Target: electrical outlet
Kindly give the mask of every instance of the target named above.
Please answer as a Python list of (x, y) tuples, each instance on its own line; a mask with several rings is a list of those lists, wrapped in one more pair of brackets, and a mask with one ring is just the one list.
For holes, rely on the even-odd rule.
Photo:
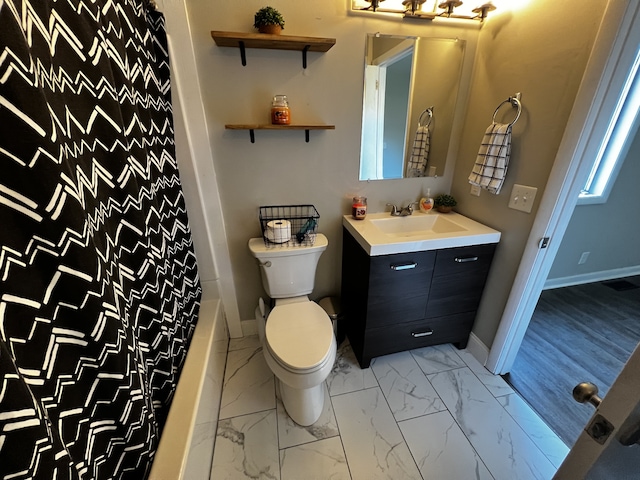
[(470, 194), (476, 196), (480, 196), (481, 191), (481, 187), (478, 185), (471, 185)]
[(537, 188), (533, 187), (516, 184), (514, 184), (511, 194), (508, 207), (528, 213), (530, 213), (532, 209), (534, 200), (537, 193)]
[(582, 253), (579, 259), (578, 264), (581, 265), (586, 263), (588, 258), (590, 254), (591, 253), (587, 251)]

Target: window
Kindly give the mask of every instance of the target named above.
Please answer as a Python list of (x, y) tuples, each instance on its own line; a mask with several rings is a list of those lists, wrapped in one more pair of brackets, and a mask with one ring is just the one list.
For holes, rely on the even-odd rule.
[(640, 62), (640, 51), (636, 57), (605, 135), (588, 178), (579, 196), (578, 204), (588, 204), (605, 203), (616, 179), (618, 172), (638, 127), (638, 114), (640, 107), (640, 76), (638, 76), (638, 69)]

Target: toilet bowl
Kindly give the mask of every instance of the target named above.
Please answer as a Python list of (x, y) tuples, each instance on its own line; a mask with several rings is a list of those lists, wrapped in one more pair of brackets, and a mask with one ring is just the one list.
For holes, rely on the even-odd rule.
[(331, 371), (335, 360), (337, 347), (330, 319), (324, 310), (306, 297), (302, 297), (299, 302), (283, 304), (276, 300), (276, 305), (267, 318), (263, 346), (263, 351), (267, 364), (278, 380), (281, 399), (289, 416), (298, 424), (305, 426), (315, 423), (322, 412), (324, 400), (323, 383)]
[(324, 401), (323, 383), (331, 371), (336, 357), (337, 346), (330, 317), (322, 308), (306, 296), (313, 288), (317, 262), (328, 243), (324, 235), (318, 234), (314, 246), (268, 248), (261, 239), (250, 239), (249, 246), (251, 253), (259, 260), (265, 290), (276, 303), (270, 312), (263, 308), (257, 319), (259, 323), (258, 328), (266, 362), (276, 377), (282, 402), (288, 414), (296, 423), (305, 426), (315, 423), (322, 413)]

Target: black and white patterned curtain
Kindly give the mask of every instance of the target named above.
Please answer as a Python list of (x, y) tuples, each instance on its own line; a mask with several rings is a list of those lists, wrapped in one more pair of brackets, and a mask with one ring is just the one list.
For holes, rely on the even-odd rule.
[(147, 477), (197, 318), (201, 291), (175, 156), (169, 84), (168, 57), (163, 15), (147, 8), (143, 0), (0, 0), (0, 479), (137, 478)]

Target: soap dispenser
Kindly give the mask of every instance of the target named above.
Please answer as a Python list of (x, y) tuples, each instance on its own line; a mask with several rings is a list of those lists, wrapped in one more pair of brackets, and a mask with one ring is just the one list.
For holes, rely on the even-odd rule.
[(432, 197), (431, 199), (430, 193), (430, 189), (428, 189), (427, 192), (427, 197), (423, 197), (420, 199), (419, 206), (421, 212), (426, 213), (430, 212), (433, 208), (434, 204), (434, 201)]

